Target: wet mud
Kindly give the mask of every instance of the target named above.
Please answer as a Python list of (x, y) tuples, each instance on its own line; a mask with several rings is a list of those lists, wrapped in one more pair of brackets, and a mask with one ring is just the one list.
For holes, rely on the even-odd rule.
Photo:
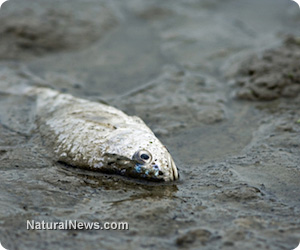
[[(0, 240), (6, 249), (285, 249), (294, 249), (300, 241), (300, 183), (300, 113), (299, 36), (300, 12), (296, 4), (291, 1), (270, 0), (186, 1), (144, 1), (140, 0), (118, 1), (25, 1), (11, 0), (3, 4), (0, 13)], [(35, 99), (20, 95), (20, 87), (29, 85), (49, 87), (82, 98), (115, 106), (128, 114), (140, 116), (170, 151), (179, 169), (180, 180), (169, 184), (151, 183), (83, 170), (64, 165), (53, 160), (52, 150), (36, 128)], [(54, 222), (73, 220), (89, 222), (129, 222), (129, 230), (26, 230), (26, 220)]]
[(237, 91), (236, 96), (241, 99), (254, 100), (261, 100), (263, 101), (274, 100), (281, 97), (288, 97), (286, 98), (296, 97), (300, 91), (300, 71), (299, 67), (300, 55), (300, 38), (290, 37), (284, 41), (283, 45), (278, 48), (268, 50), (258, 55), (252, 56), (251, 58), (247, 59), (243, 63), (239, 64), (237, 72), (235, 72), (236, 80), (236, 84), (241, 88)]

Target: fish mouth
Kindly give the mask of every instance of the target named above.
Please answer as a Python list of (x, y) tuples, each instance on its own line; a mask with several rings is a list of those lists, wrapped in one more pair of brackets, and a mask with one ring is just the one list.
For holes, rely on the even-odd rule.
[(168, 158), (169, 164), (170, 167), (171, 165), (170, 180), (173, 181), (179, 179), (179, 176), (177, 168), (175, 163), (171, 156), (169, 154), (169, 160)]

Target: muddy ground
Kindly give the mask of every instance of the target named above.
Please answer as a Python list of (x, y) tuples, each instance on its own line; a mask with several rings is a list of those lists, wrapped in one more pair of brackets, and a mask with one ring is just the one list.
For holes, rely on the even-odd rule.
[[(170, 150), (180, 172), (180, 181), (165, 185), (157, 185), (82, 171), (53, 162), (51, 149), (46, 147), (35, 126), (35, 99), (19, 96), (0, 89), (0, 241), (6, 249), (152, 249), (294, 249), (300, 241), (300, 153), (300, 72), (300, 11), (295, 2), (280, 0), (207, 0), (169, 1), (149, 0), (107, 1), (11, 0), (3, 4), (0, 13), (0, 86), (10, 85), (15, 92), (17, 85), (45, 85), (79, 97), (112, 105), (132, 115), (140, 116)], [(55, 221), (75, 220), (88, 222), (125, 221), (129, 222), (129, 230), (26, 230), (26, 220)]]

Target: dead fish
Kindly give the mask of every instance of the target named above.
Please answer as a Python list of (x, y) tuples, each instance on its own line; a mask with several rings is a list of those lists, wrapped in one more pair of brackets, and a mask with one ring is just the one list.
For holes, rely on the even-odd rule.
[(25, 91), (27, 95), (34, 96), (36, 100), (37, 124), (39, 131), (46, 142), (50, 143), (56, 157), (58, 161), (74, 166), (91, 170), (137, 178), (145, 179), (155, 181), (173, 181), (179, 178), (178, 171), (173, 159), (165, 146), (158, 140), (154, 134), (139, 117), (126, 115), (125, 113), (113, 107), (106, 105), (77, 98), (69, 94), (64, 94), (51, 89), (38, 87), (28, 87)]

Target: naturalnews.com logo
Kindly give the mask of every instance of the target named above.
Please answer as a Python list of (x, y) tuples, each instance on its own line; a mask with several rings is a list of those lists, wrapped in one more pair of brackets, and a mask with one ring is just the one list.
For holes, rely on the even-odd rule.
[(106, 222), (102, 223), (98, 222), (86, 222), (74, 220), (69, 220), (57, 222), (47, 222), (43, 221), (27, 220), (27, 230), (71, 230), (69, 229), (78, 230), (129, 230), (129, 226), (128, 222)]

